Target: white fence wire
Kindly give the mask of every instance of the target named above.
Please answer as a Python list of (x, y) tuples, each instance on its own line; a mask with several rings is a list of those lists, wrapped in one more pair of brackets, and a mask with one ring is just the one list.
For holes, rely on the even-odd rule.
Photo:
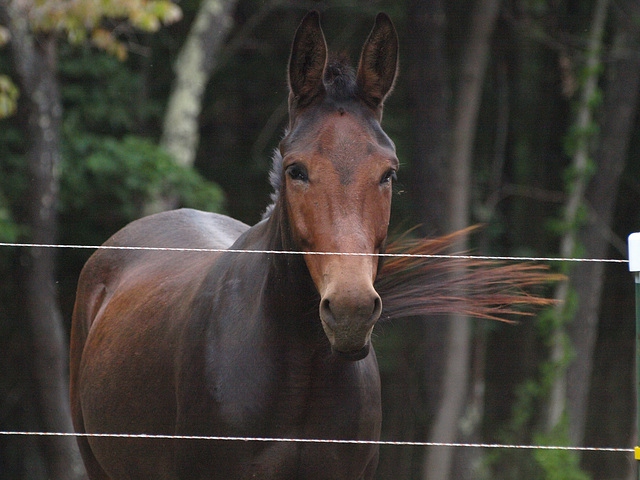
[(556, 445), (524, 445), (477, 443), (455, 443), (408, 441), (368, 440), (324, 439), (261, 437), (210, 436), (146, 434), (104, 433), (81, 433), (47, 432), (0, 431), (0, 436), (36, 436), (59, 437), (98, 437), (136, 439), (165, 440), (169, 439), (176, 440), (225, 441), (248, 442), (255, 442), (325, 444), (361, 444), (387, 446), (449, 447), (460, 448), (512, 449), (527, 449), (576, 451), (589, 452), (607, 452), (634, 453), (634, 448), (600, 447), (564, 446)]
[(90, 245), (54, 244), (14, 243), (0, 242), (0, 247), (45, 248), (78, 249), (95, 249), (160, 251), (183, 252), (218, 253), (276, 254), (299, 255), (332, 255), (355, 256), (401, 257), (420, 258), (451, 259), (465, 259), (502, 261), (565, 262), (618, 263), (630, 263), (625, 259), (572, 258), (550, 257), (502, 256), (444, 254), (416, 254), (394, 253), (369, 253), (347, 252), (307, 252), (283, 250), (258, 250), (244, 249), (240, 250), (216, 248), (192, 248), (170, 247), (136, 246), (111, 246), (107, 245), (95, 246)]

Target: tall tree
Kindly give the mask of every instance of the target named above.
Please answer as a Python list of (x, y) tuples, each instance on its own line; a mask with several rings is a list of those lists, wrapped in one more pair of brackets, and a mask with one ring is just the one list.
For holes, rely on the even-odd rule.
[[(218, 61), (219, 55), (225, 39), (233, 24), (233, 13), (238, 0), (203, 0), (186, 40), (176, 60), (174, 68), (175, 76), (165, 115), (160, 143), (173, 157), (177, 164), (186, 167), (192, 167), (195, 161), (199, 140), (199, 120), (204, 92), (210, 77)], [(177, 207), (177, 199), (157, 196), (146, 209), (149, 213), (171, 209)]]
[[(584, 206), (584, 197), (587, 186), (592, 177), (592, 166), (591, 147), (593, 143), (593, 125), (595, 121), (594, 101), (598, 88), (603, 37), (609, 4), (609, 0), (598, 0), (595, 5), (588, 43), (588, 49), (584, 67), (585, 77), (576, 110), (576, 116), (571, 135), (574, 147), (567, 188), (567, 199), (565, 203), (562, 220), (565, 230), (560, 242), (560, 256), (564, 258), (575, 257), (578, 246), (578, 238), (581, 213)], [(573, 285), (569, 282), (561, 282), (556, 288), (555, 297), (559, 302), (555, 308), (554, 314), (558, 319), (558, 326), (552, 334), (550, 359), (553, 363), (561, 368), (566, 358), (566, 324), (573, 316), (574, 305), (570, 298)], [(548, 400), (546, 412), (546, 430), (551, 431), (559, 425), (567, 407), (567, 398), (568, 378), (564, 371), (559, 371), (553, 383)], [(581, 328), (587, 328), (589, 337), (580, 338), (582, 353), (592, 352), (594, 327), (582, 324)], [(592, 359), (580, 358), (580, 362), (591, 364)]]
[[(25, 133), (30, 140), (26, 158), (29, 181), (25, 204), (31, 242), (46, 244), (56, 243), (57, 235), (56, 213), (60, 156), (61, 101), (56, 76), (56, 40), (55, 35), (35, 36), (29, 27), (29, 3), (4, 0), (0, 5), (0, 18), (10, 32), (11, 38), (10, 46), (18, 81), (25, 103), (26, 118)], [(44, 429), (53, 432), (72, 432), (67, 389), (67, 343), (56, 295), (55, 276), (55, 250), (48, 248), (25, 250), (22, 257), (23, 269), (22, 273), (26, 321), (31, 331), (32, 345), (32, 376), (37, 389), (37, 403)], [(44, 441), (49, 477), (62, 480), (82, 478), (83, 468), (73, 437), (63, 437)]]
[[(435, 236), (446, 232), (446, 204), (442, 200), (446, 189), (447, 173), (446, 159), (449, 141), (450, 95), (448, 64), (446, 52), (447, 36), (447, 19), (444, 0), (412, 0), (408, 5), (406, 34), (403, 40), (403, 49), (406, 66), (402, 69), (408, 85), (408, 96), (412, 128), (410, 129), (411, 179), (411, 200), (418, 217), (422, 234)], [(447, 324), (444, 319), (424, 318), (423, 323), (423, 337), (428, 347), (424, 349), (424, 373), (421, 377), (426, 392), (423, 409), (430, 412), (436, 409), (440, 399), (439, 390), (442, 379), (442, 367), (445, 356)]]
[[(468, 226), (471, 219), (470, 208), (472, 184), (471, 173), (477, 121), (486, 69), (489, 57), (491, 40), (501, 4), (501, 0), (478, 0), (474, 6), (468, 38), (461, 57), (460, 80), (455, 97), (448, 168), (449, 172), (446, 211), (449, 231), (460, 230)], [(454, 316), (450, 320), (446, 343), (446, 355), (441, 400), (436, 419), (430, 435), (431, 442), (454, 442), (458, 433), (458, 420), (462, 412), (468, 387), (472, 331), (471, 320), (463, 316)], [(425, 479), (449, 479), (453, 455), (452, 449), (430, 449), (426, 456), (423, 470)], [(466, 250), (469, 246), (463, 240), (455, 247), (461, 251)]]
[(412, 126), (411, 133), (412, 199), (419, 216), (418, 220), (424, 234), (444, 234), (447, 228), (444, 196), (448, 177), (446, 161), (449, 143), (448, 131), (450, 111), (448, 73), (448, 64), (446, 56), (446, 34), (447, 26), (444, 0), (411, 0), (408, 9), (408, 36), (404, 49), (407, 60), (406, 74), (409, 87), (408, 94)]

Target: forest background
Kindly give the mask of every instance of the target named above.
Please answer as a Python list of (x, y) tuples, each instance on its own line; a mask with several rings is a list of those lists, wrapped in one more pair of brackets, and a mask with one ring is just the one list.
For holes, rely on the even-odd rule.
[[(306, 10), (320, 9), (329, 47), (356, 57), (377, 11), (385, 11), (393, 18), (401, 39), (400, 77), (385, 109), (383, 126), (396, 143), (402, 166), (395, 191), (391, 230), (397, 234), (416, 226), (411, 235), (436, 236), (481, 223), (467, 243), (471, 252), (493, 255), (625, 259), (627, 235), (640, 227), (640, 172), (637, 106), (640, 87), (640, 4), (631, 0), (411, 0), (398, 1), (169, 0), (0, 0), (0, 243), (98, 245), (131, 220), (161, 209), (185, 206), (223, 212), (251, 224), (259, 219), (269, 200), (268, 174), (271, 153), (283, 132), (287, 105), (286, 66), (293, 32)], [(636, 444), (634, 376), (634, 303), (632, 279), (624, 263), (588, 262), (548, 262), (568, 280), (548, 287), (547, 295), (563, 301), (558, 306), (512, 324), (464, 319), (420, 318), (377, 326), (375, 341), (383, 383), (383, 439), (403, 441), (474, 442), (628, 448)], [(66, 395), (68, 330), (78, 274), (92, 249), (0, 247), (0, 431), (71, 431)], [(633, 456), (623, 453), (394, 446), (384, 446), (377, 479), (635, 479)], [(3, 479), (83, 478), (73, 438), (1, 435), (0, 470)]]

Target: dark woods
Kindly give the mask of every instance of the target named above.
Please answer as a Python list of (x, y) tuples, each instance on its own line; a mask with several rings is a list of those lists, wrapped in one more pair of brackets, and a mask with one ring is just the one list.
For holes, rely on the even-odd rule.
[[(151, 35), (110, 16), (99, 25), (99, 35), (110, 30), (124, 45), (111, 45), (113, 56), (89, 42), (69, 43), (68, 25), (91, 25), (58, 8), (27, 13), (33, 24), (13, 20), (30, 2), (0, 2), (0, 39), (7, 28), (11, 39), (0, 48), (0, 116), (7, 99), (17, 98), (16, 113), (0, 120), (0, 240), (96, 245), (133, 220), (155, 211), (181, 206), (225, 213), (250, 225), (260, 222), (267, 204), (276, 202), (283, 183), (288, 194), (313, 171), (283, 165), (284, 156), (278, 148), (272, 175), (277, 189), (270, 202), (269, 158), (291, 124), (286, 76), (293, 32), (309, 8), (320, 9), (327, 42), (312, 33), (309, 45), (328, 54), (324, 71), (318, 56), (304, 68), (314, 81), (297, 78), (299, 112), (327, 94), (338, 103), (356, 94), (372, 63), (357, 71), (362, 45), (378, 11), (386, 11), (397, 29), (401, 54), (397, 79), (379, 78), (359, 100), (373, 113), (393, 82), (394, 94), (384, 99), (383, 133), (392, 139), (400, 170), (375, 171), (375, 184), (387, 178), (393, 183), (391, 233), (421, 226), (399, 240), (392, 233), (381, 252), (426, 254), (473, 253), (502, 256), (624, 258), (626, 234), (638, 229), (637, 95), (640, 90), (639, 33), (633, 2), (381, 1), (272, 2), (224, 0), (216, 16), (199, 15), (210, 1), (181, 3), (183, 18)], [(550, 262), (550, 267), (461, 259), (388, 257), (381, 264), (373, 287), (380, 299), (380, 320), (371, 335), (381, 375), (382, 439), (620, 446), (633, 444), (633, 288), (624, 264)], [(0, 247), (0, 352), (0, 430), (70, 430), (66, 394), (66, 344), (78, 275), (90, 252), (62, 248), (51, 252)], [(462, 449), (435, 449), (383, 446), (376, 478), (540, 479), (562, 474), (565, 478), (625, 478), (633, 463), (624, 454)], [(7, 479), (75, 478), (73, 440), (0, 437), (0, 470)], [(183, 116), (169, 105), (187, 90), (193, 100)], [(329, 344), (315, 303), (303, 309), (314, 314), (317, 335)], [(38, 23), (46, 12), (58, 14), (55, 34)], [(189, 45), (207, 52), (202, 62), (189, 63)], [(466, 332), (447, 318), (452, 314), (470, 320)], [(484, 226), (470, 234), (450, 232), (475, 223)], [(389, 45), (389, 29), (368, 45)], [(306, 285), (320, 300), (317, 286), (310, 279)], [(196, 25), (203, 26), (210, 35), (198, 35)], [(443, 474), (430, 456), (445, 464)], [(7, 79), (17, 86), (16, 98)]]

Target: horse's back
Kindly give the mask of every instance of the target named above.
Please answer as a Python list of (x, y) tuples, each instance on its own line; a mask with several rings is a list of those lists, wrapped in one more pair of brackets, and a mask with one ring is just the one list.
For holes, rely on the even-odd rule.
[(195, 248), (210, 249), (228, 248), (243, 232), (249, 228), (246, 224), (227, 216), (219, 214), (190, 209), (180, 209), (160, 213), (141, 218), (131, 223), (112, 236), (105, 244), (109, 246), (143, 246), (163, 248)]
[(80, 278), (80, 286), (85, 282), (94, 283), (105, 280), (109, 281), (142, 263), (163, 265), (180, 256), (165, 255), (168, 250), (180, 253), (180, 249), (226, 249), (249, 227), (243, 223), (224, 215), (189, 209), (181, 209), (151, 215), (132, 222), (120, 230), (105, 242), (103, 246), (111, 248), (100, 249), (87, 261)]
[[(249, 227), (241, 222), (222, 215), (187, 209), (182, 209), (149, 216), (133, 222), (114, 234), (105, 244), (108, 248), (96, 251), (83, 268), (79, 281), (71, 333), (71, 408), (76, 431), (173, 433), (176, 406), (171, 402), (159, 400), (174, 397), (172, 380), (175, 376), (174, 358), (175, 342), (189, 316), (189, 302), (219, 254), (214, 252), (184, 251), (179, 249), (227, 249)], [(108, 442), (81, 438), (79, 444), (92, 478), (106, 478), (94, 455), (109, 448)], [(138, 423), (127, 425), (120, 421), (127, 415), (123, 408), (134, 412)], [(156, 441), (151, 450), (159, 449), (156, 455), (148, 455), (157, 461), (168, 446)], [(135, 359), (135, 371), (123, 366), (124, 358)], [(152, 249), (121, 249), (116, 247), (152, 247)], [(154, 415), (145, 415), (149, 409)], [(147, 355), (138, 357), (143, 350)]]

